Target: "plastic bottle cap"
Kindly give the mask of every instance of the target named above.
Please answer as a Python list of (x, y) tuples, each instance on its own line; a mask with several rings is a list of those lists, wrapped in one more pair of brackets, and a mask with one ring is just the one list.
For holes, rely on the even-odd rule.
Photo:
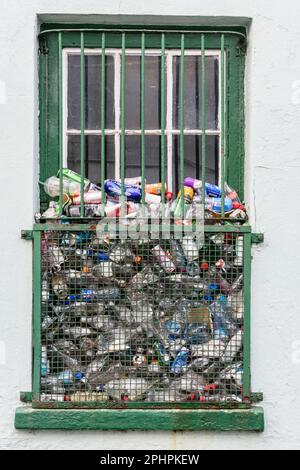
[(203, 270), (208, 270), (209, 268), (209, 263), (205, 262), (203, 262), (202, 264), (201, 262), (200, 268)]
[(240, 202), (235, 201), (234, 203), (233, 201), (233, 209), (242, 209), (243, 211), (244, 207)]
[(173, 192), (169, 192), (169, 191), (165, 193), (165, 198), (167, 201), (171, 201), (172, 200), (174, 195)]

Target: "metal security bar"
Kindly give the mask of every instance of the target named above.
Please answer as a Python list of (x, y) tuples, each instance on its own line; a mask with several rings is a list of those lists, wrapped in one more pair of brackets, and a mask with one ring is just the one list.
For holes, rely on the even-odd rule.
[[(146, 156), (146, 136), (151, 135), (158, 135), (160, 139), (161, 213), (165, 214), (166, 194), (174, 189), (169, 187), (173, 169), (169, 167), (174, 160), (172, 138), (179, 135), (179, 186), (182, 214), (185, 214), (185, 178), (193, 175), (185, 174), (185, 164), (186, 158), (185, 139), (189, 134), (201, 137), (201, 157), (196, 164), (201, 166), (201, 181), (203, 189), (207, 181), (207, 148), (208, 136), (213, 135), (208, 127), (206, 106), (208, 100), (206, 75), (208, 54), (213, 50), (218, 53), (219, 61), (219, 124), (215, 132), (220, 135), (220, 151), (219, 158), (220, 176), (219, 180), (221, 203), (221, 219), (228, 218), (228, 209), (225, 204), (228, 175), (227, 163), (228, 155), (227, 109), (228, 101), (227, 91), (228, 59), (226, 38), (237, 36), (243, 41), (245, 37), (242, 33), (219, 31), (159, 30), (161, 31), (126, 29), (78, 29), (51, 30), (52, 35), (57, 35), (58, 53), (57, 81), (58, 85), (58, 166), (59, 184), (58, 207), (59, 216), (72, 219), (85, 219), (91, 216), (100, 218), (105, 215), (106, 193), (104, 188), (107, 177), (106, 172), (107, 163), (106, 136), (115, 135), (115, 157), (116, 167), (115, 178), (121, 181), (121, 216), (125, 217), (127, 200), (125, 184), (126, 176), (126, 139), (128, 135), (136, 135), (140, 137), (140, 171), (142, 192), (140, 202), (145, 206), (146, 182), (145, 172)], [(75, 179), (79, 186), (80, 195), (69, 191), (65, 179), (72, 179), (69, 172), (65, 172), (67, 146), (64, 142), (66, 111), (63, 103), (66, 92), (65, 78), (64, 51), (72, 51), (67, 40), (75, 33), (79, 35), (80, 77), (80, 128), (76, 134), (80, 137), (80, 175)], [(154, 51), (160, 58), (160, 128), (154, 131), (146, 130), (145, 121), (147, 114), (145, 107), (145, 82), (146, 78), (145, 59)], [(199, 97), (201, 125), (193, 129), (189, 128), (186, 121), (186, 85), (188, 81), (185, 76), (185, 61), (192, 51), (198, 51), (201, 62), (201, 89)], [(126, 111), (130, 104), (126, 102), (126, 66), (127, 54), (134, 50), (141, 57), (139, 98), (140, 106), (140, 129), (132, 132), (126, 128)], [(89, 131), (86, 127), (87, 104), (86, 97), (87, 81), (85, 67), (85, 59), (96, 50), (102, 64), (99, 70), (101, 105), (99, 101), (99, 131)], [(99, 155), (101, 200), (91, 208), (86, 200), (86, 193), (91, 187), (86, 175), (87, 161), (86, 135), (98, 135), (101, 141)], [(106, 56), (119, 48), (122, 52), (115, 64), (115, 75), (120, 70), (120, 90), (115, 89), (116, 123), (115, 130), (106, 129), (107, 106), (106, 101), (106, 88), (108, 81), (106, 65)], [(166, 77), (170, 76), (170, 63), (167, 54), (179, 48), (180, 65), (179, 84), (179, 130), (174, 129), (168, 115), (172, 106), (172, 91)], [(74, 202), (74, 196), (80, 202), (78, 210), (66, 208)], [(42, 31), (39, 37), (46, 38), (50, 31)], [(204, 196), (202, 198), (203, 214), (207, 206)], [(90, 43), (91, 36), (98, 47), (91, 48)], [(208, 40), (214, 37), (213, 48)], [(118, 45), (115, 49), (111, 47), (114, 42)], [(48, 213), (43, 220), (51, 218)]]
[(250, 259), (251, 232), (245, 226), (239, 229), (207, 227), (202, 243), (191, 234), (179, 239), (174, 233), (168, 241), (164, 237), (139, 239), (99, 238), (93, 225), (35, 225), (34, 236), (35, 297), (34, 302), (34, 406), (41, 407), (81, 406), (114, 407), (135, 406), (139, 407), (194, 406), (248, 406), (250, 394), (249, 323)]

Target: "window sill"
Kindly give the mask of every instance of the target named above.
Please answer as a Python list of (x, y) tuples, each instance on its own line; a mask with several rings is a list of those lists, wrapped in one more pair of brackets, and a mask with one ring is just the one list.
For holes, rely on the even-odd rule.
[(66, 409), (51, 410), (43, 409), (34, 409), (28, 406), (17, 408), (15, 416), (15, 429), (42, 430), (151, 430), (196, 431), (241, 431), (264, 432), (264, 413), (262, 407), (253, 407), (249, 409), (211, 410), (200, 409), (196, 410), (104, 410), (96, 409), (90, 410)]

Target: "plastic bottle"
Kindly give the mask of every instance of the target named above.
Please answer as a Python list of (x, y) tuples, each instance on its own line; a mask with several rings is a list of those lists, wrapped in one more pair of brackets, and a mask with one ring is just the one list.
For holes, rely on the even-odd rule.
[[(43, 183), (45, 192), (51, 197), (58, 197), (60, 194), (60, 179), (54, 176), (53, 176), (49, 178)], [(80, 194), (80, 190), (81, 188), (79, 183), (63, 178), (63, 193), (65, 193), (71, 196), (77, 195)]]
[(174, 216), (175, 218), (179, 218), (184, 217), (193, 200), (194, 195), (194, 191), (192, 188), (185, 186), (184, 189), (184, 211), (182, 210), (182, 206), (181, 189), (178, 194), (174, 211)]
[[(146, 184), (145, 187), (145, 192), (150, 194), (160, 196), (162, 193), (162, 183), (157, 183), (153, 184)], [(167, 186), (165, 183), (165, 192), (167, 192)]]
[[(205, 205), (207, 210), (210, 210), (217, 213), (221, 213), (222, 211), (222, 199), (220, 198), (213, 197), (211, 198), (206, 198), (206, 203)], [(226, 197), (225, 199), (224, 197), (224, 212), (226, 213), (232, 211), (233, 207), (233, 205), (232, 200)]]
[(209, 308), (213, 318), (214, 336), (214, 340), (228, 340), (237, 330), (237, 326), (231, 319), (229, 314), (227, 300), (225, 296), (220, 296), (218, 300), (211, 304)]
[[(101, 202), (102, 195), (101, 191), (89, 191), (85, 193), (84, 194), (84, 203), (87, 204), (100, 204)], [(81, 203), (81, 195), (79, 194), (72, 198), (72, 201), (74, 205), (80, 205)]]
[[(81, 186), (81, 175), (80, 175), (73, 171), (67, 168), (63, 168), (62, 171), (63, 178), (65, 178), (72, 181), (80, 184), (80, 188)], [(90, 180), (86, 179), (84, 179), (84, 191), (87, 191), (89, 188), (91, 184)], [(59, 171), (58, 174), (58, 178), (60, 174), (60, 172)]]

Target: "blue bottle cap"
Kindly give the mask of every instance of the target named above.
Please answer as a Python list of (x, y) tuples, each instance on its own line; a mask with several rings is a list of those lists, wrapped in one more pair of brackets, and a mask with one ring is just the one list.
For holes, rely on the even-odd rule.
[(82, 372), (77, 372), (74, 374), (74, 378), (77, 380), (80, 380), (85, 377), (85, 374)]
[(97, 253), (95, 257), (100, 261), (109, 261), (109, 254), (105, 253), (104, 253), (98, 252), (100, 253)]
[(208, 295), (204, 295), (204, 300), (208, 302), (212, 302), (214, 300), (213, 297), (214, 296)]
[(209, 290), (214, 291), (218, 290), (219, 287), (218, 284), (214, 283), (212, 283), (208, 286), (209, 288)]

